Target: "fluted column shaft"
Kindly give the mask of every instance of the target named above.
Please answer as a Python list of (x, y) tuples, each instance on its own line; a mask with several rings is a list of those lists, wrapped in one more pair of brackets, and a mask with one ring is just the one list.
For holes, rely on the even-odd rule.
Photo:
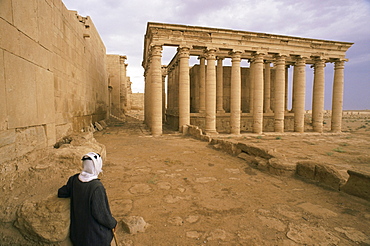
[(166, 109), (166, 99), (165, 84), (166, 84), (165, 82), (167, 74), (167, 70), (165, 66), (163, 66), (162, 69), (162, 123), (165, 123), (165, 119), (166, 119), (165, 115)]
[(215, 55), (215, 51), (214, 49), (210, 49), (207, 53), (207, 57), (206, 80), (206, 106), (206, 126), (205, 131), (209, 133), (215, 133), (216, 131), (216, 76), (215, 59), (216, 59)]
[(179, 91), (179, 66), (178, 62), (175, 63), (174, 72), (174, 91), (173, 95), (174, 105), (174, 111), (177, 116), (179, 113), (179, 97), (178, 99)]
[(270, 62), (266, 62), (265, 64), (264, 77), (264, 112), (267, 113), (271, 112), (271, 71)]
[(189, 125), (190, 123), (190, 88), (189, 65), (189, 48), (186, 47), (180, 48), (179, 57), (179, 129), (181, 133), (184, 125)]
[(298, 58), (294, 66), (293, 93), (293, 98), (294, 120), (294, 131), (297, 132), (304, 132), (304, 126), (305, 104), (305, 94), (306, 84), (305, 63), (305, 59), (301, 58)]
[(230, 130), (231, 134), (240, 134), (240, 127), (241, 105), (241, 70), (240, 66), (241, 60), (241, 52), (237, 51), (232, 53), (232, 57), (231, 80), (230, 103)]
[(149, 105), (151, 100), (150, 93), (150, 79), (151, 77), (150, 68), (148, 65), (144, 73), (145, 78), (144, 95), (144, 109), (145, 107), (144, 114), (144, 123), (150, 127), (151, 122), (150, 119), (150, 107)]
[(276, 58), (275, 67), (275, 83), (274, 90), (275, 88), (274, 99), (274, 128), (275, 132), (284, 132), (284, 125), (285, 103), (285, 56), (279, 56)]
[(206, 69), (205, 62), (206, 58), (203, 56), (201, 56), (200, 59), (200, 74), (199, 93), (199, 111), (200, 113), (205, 112), (206, 96)]
[(334, 74), (333, 88), (332, 105), (331, 130), (333, 132), (341, 132), (342, 122), (343, 101), (344, 79), (344, 61), (336, 61), (334, 69), (335, 69)]
[(288, 98), (289, 82), (289, 73), (288, 73), (290, 65), (286, 65), (285, 70), (285, 91), (284, 89), (285, 93), (285, 101), (284, 106), (285, 104), (285, 111), (288, 111)]
[(254, 95), (254, 59), (251, 59), (250, 62), (250, 69), (249, 80), (250, 82), (249, 87), (249, 113), (253, 113), (253, 109)]
[(254, 85), (253, 112), (253, 132), (258, 134), (262, 133), (263, 129), (263, 98), (264, 94), (263, 89), (264, 82), (263, 77), (263, 54), (255, 55), (253, 71), (254, 73)]
[(172, 86), (173, 80), (173, 68), (171, 68), (168, 70), (168, 74), (167, 89), (167, 107), (168, 111), (172, 112), (173, 105), (172, 100), (173, 94), (172, 96), (172, 92), (173, 84)]
[(323, 60), (317, 60), (315, 64), (314, 65), (314, 76), (313, 95), (312, 116), (312, 123), (314, 132), (323, 132), (323, 125), (324, 103), (324, 86), (325, 80), (324, 73), (325, 61)]
[(152, 47), (151, 56), (152, 54), (151, 69), (151, 84), (150, 88), (151, 94), (151, 129), (152, 135), (162, 135), (162, 75), (161, 66), (162, 46), (156, 45)]
[(217, 112), (223, 113), (224, 112), (223, 103), (223, 58), (218, 57), (220, 58), (217, 59), (217, 74), (216, 79), (217, 89), (216, 94), (217, 92)]

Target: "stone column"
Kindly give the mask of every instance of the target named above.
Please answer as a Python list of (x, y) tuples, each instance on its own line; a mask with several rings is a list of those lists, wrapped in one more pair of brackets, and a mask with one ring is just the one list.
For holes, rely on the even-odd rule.
[(305, 99), (306, 81), (305, 66), (306, 66), (304, 58), (298, 58), (294, 66), (294, 70), (293, 91), (293, 100), (294, 122), (294, 131), (297, 132), (304, 132), (304, 126), (305, 104)]
[(240, 127), (241, 105), (241, 70), (240, 66), (241, 60), (241, 53), (243, 52), (237, 51), (233, 52), (232, 53), (232, 60), (231, 79), (230, 102), (230, 133), (233, 134), (240, 134)]
[(178, 62), (175, 62), (174, 67), (174, 89), (173, 93), (174, 107), (174, 114), (178, 116), (179, 114), (179, 97), (178, 99), (179, 91), (179, 66)]
[(270, 106), (271, 99), (271, 71), (270, 62), (265, 62), (264, 77), (264, 112), (266, 113), (270, 113), (271, 111), (271, 104)]
[[(144, 123), (148, 126), (150, 127), (151, 122), (150, 119), (150, 104), (149, 102), (151, 101), (150, 92), (150, 80), (151, 76), (150, 69), (149, 65), (147, 63), (146, 68), (144, 74), (145, 79), (144, 92)], [(150, 65), (149, 61), (148, 62)]]
[(190, 123), (190, 88), (189, 65), (189, 48), (185, 47), (181, 47), (183, 48), (179, 48), (179, 130), (180, 132), (184, 131), (182, 129), (184, 125), (189, 125)]
[(152, 60), (151, 65), (151, 84), (150, 88), (151, 98), (151, 129), (152, 135), (157, 136), (162, 134), (162, 75), (161, 66), (162, 46), (158, 45), (154, 45), (151, 49)]
[(165, 123), (166, 119), (165, 115), (166, 109), (166, 92), (165, 87), (166, 89), (166, 84), (167, 68), (166, 66), (162, 66), (162, 123)]
[(127, 112), (128, 108), (127, 109), (128, 101), (128, 97), (127, 99), (128, 94), (127, 87), (127, 81), (126, 68), (127, 64), (125, 64), (126, 56), (121, 56), (119, 57), (120, 61), (120, 82), (119, 87), (120, 85), (119, 97), (120, 103), (119, 101), (118, 112), (118, 116), (120, 117), (124, 116), (125, 112)]
[(312, 119), (313, 131), (316, 132), (323, 132), (323, 125), (324, 103), (324, 87), (325, 79), (324, 74), (325, 60), (319, 59), (315, 62), (314, 67), (314, 82), (313, 86), (312, 115)]
[(290, 65), (286, 65), (285, 70), (285, 104), (284, 102), (285, 106), (285, 111), (288, 112), (288, 98), (289, 82), (289, 73), (288, 73)]
[(344, 61), (337, 61), (336, 60), (334, 70), (335, 68), (334, 75), (333, 87), (332, 106), (331, 128), (332, 133), (333, 132), (341, 132), (342, 122), (343, 93), (344, 83)]
[(205, 131), (208, 133), (216, 133), (216, 80), (216, 76), (215, 61), (216, 57), (215, 54), (216, 50), (214, 49), (209, 49), (207, 53), (207, 58), (206, 81), (206, 104), (205, 102), (206, 110), (206, 124)]
[(216, 90), (217, 96), (217, 112), (219, 113), (223, 113), (225, 112), (223, 106), (223, 62), (223, 58), (218, 57), (217, 62), (217, 74), (216, 78), (217, 82), (216, 81), (217, 87), (217, 92)]
[(254, 78), (254, 88), (253, 95), (254, 93), (253, 104), (253, 132), (256, 133), (261, 134), (263, 130), (263, 95), (264, 97), (263, 87), (264, 83), (263, 78), (263, 54), (259, 54), (255, 56), (253, 68)]
[(274, 128), (275, 132), (284, 132), (284, 128), (285, 98), (285, 57), (287, 56), (279, 56), (276, 58), (275, 65), (275, 81), (274, 90), (275, 88), (274, 97)]
[(249, 113), (253, 113), (253, 109), (254, 95), (254, 59), (250, 59), (249, 61), (250, 63), (250, 67), (249, 82), (250, 80), (249, 89)]
[(198, 59), (200, 59), (200, 74), (199, 93), (199, 113), (203, 113), (205, 112), (206, 96), (206, 69), (205, 62), (206, 58), (203, 56), (202, 56)]
[(172, 113), (173, 107), (172, 96), (173, 98), (173, 67), (169, 67), (168, 70), (167, 93), (167, 114), (168, 112)]

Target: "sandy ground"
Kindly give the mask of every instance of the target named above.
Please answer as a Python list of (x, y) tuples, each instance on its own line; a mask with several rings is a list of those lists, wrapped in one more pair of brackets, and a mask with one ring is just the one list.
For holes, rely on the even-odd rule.
[[(106, 146), (107, 154), (102, 181), (106, 187), (113, 214), (119, 221), (132, 216), (141, 216), (148, 224), (144, 231), (133, 234), (124, 233), (121, 223), (116, 234), (121, 245), (250, 245), (370, 245), (370, 202), (353, 196), (298, 179), (271, 175), (252, 168), (246, 161), (214, 149), (206, 143), (169, 131), (159, 137), (152, 137), (141, 122), (128, 116), (127, 122), (109, 126), (106, 130), (94, 133), (96, 140)], [(363, 119), (351, 121), (344, 120), (344, 128), (353, 131), (337, 135), (328, 134), (320, 135), (311, 134), (297, 135), (290, 134), (257, 136), (252, 134), (242, 136), (238, 139), (274, 149), (293, 161), (302, 160), (319, 160), (336, 166), (341, 170), (353, 169), (370, 170), (370, 135), (368, 121)]]

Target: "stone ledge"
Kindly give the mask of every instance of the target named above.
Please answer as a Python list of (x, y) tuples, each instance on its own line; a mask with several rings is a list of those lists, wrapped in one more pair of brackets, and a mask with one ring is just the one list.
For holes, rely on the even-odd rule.
[(357, 171), (352, 170), (348, 170), (347, 173), (349, 174), (349, 178), (345, 184), (341, 187), (341, 191), (342, 191), (351, 195), (354, 195), (370, 201), (370, 174), (366, 173), (361, 173)]
[(357, 196), (370, 201), (370, 174), (357, 172), (352, 170), (347, 171), (350, 176), (346, 183), (346, 179), (335, 167), (313, 161), (299, 161), (296, 163), (291, 163), (282, 155), (276, 152), (273, 149), (269, 150), (255, 146), (257, 145), (240, 143), (236, 141), (213, 138), (209, 135), (203, 135), (202, 130), (196, 126), (188, 125), (185, 135), (191, 136), (199, 140), (206, 141), (216, 149), (221, 150), (244, 160), (260, 170), (279, 176), (297, 176), (319, 183), (336, 190), (345, 192), (349, 194)]
[(313, 161), (299, 161), (296, 165), (296, 175), (328, 186), (336, 190), (340, 190), (340, 188), (345, 182), (345, 180), (339, 172), (334, 167)]

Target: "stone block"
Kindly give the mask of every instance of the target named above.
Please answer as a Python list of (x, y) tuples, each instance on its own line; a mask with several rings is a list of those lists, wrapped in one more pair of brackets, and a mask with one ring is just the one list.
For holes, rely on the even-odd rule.
[(325, 185), (337, 190), (339, 190), (341, 185), (342, 186), (345, 182), (345, 180), (338, 170), (331, 166), (316, 162), (312, 161), (299, 161), (297, 164), (296, 175)]
[[(0, 39), (0, 47), (8, 52), (10, 52), (14, 54), (19, 54), (19, 36), (20, 34), (16, 27), (13, 26), (4, 20), (0, 18), (0, 28), (1, 32)], [(0, 12), (1, 10), (1, 5), (3, 1), (0, 1)]]
[(339, 190), (341, 186), (345, 183), (345, 180), (337, 170), (333, 167), (327, 165), (321, 164), (317, 164), (315, 168), (315, 181), (317, 181), (330, 187), (334, 189)]
[(20, 156), (24, 155), (29, 152), (36, 149), (40, 149), (46, 147), (47, 145), (47, 141), (44, 127), (42, 126), (37, 126), (35, 127), (31, 127), (22, 129), (18, 129), (16, 132), (16, 147), (17, 155)]
[(131, 216), (122, 220), (122, 226), (124, 230), (125, 231), (130, 234), (135, 234), (139, 232), (145, 232), (145, 231), (148, 226), (148, 225), (142, 217), (138, 216)]
[(349, 178), (345, 184), (341, 187), (341, 191), (343, 191), (349, 194), (357, 196), (367, 200), (370, 201), (370, 174), (365, 172), (360, 172), (352, 170), (348, 170)]
[(38, 41), (42, 46), (47, 48), (48, 50), (52, 50), (52, 49), (54, 42), (54, 30), (53, 32), (54, 25), (51, 24), (53, 13), (52, 3), (47, 3), (47, 1), (38, 1), (38, 7), (37, 18), (38, 30), (37, 28), (38, 34)]
[(289, 161), (285, 159), (276, 158), (273, 158), (269, 159), (267, 168), (270, 173), (280, 176), (292, 176), (295, 174), (296, 170), (296, 164)]
[(14, 129), (10, 129), (12, 130), (0, 131), (0, 147), (6, 146), (7, 145), (14, 144), (16, 139), (16, 134)]
[(316, 163), (311, 161), (301, 161), (297, 162), (296, 170), (296, 174), (301, 177), (313, 180), (315, 179), (315, 171)]
[[(0, 127), (0, 131), (7, 130), (7, 119), (8, 119), (6, 103), (6, 84), (3, 82), (4, 83), (0, 83)], [(5, 81), (4, 66), (4, 59), (0, 59), (0, 81), (4, 81)], [(4, 51), (0, 49), (0, 57), (4, 57)], [(1, 18), (0, 21), (1, 23)], [(1, 26), (0, 28), (1, 30)], [(1, 40), (1, 36), (0, 38)], [(1, 140), (1, 136), (0, 138)], [(0, 145), (1, 147), (1, 143)]]
[(0, 147), (0, 155), (2, 158), (0, 160), (0, 164), (5, 163), (3, 162), (9, 161), (16, 158), (17, 157), (16, 148), (16, 144), (14, 143), (12, 144), (11, 144)]
[[(12, 1), (10, 0), (1, 0), (0, 3), (0, 17), (1, 17), (7, 21), (7, 22), (12, 23), (13, 19), (12, 8)], [(2, 29), (0, 28), (0, 30), (4, 30)], [(1, 40), (1, 36), (0, 38)], [(1, 48), (1, 44), (0, 46)]]
[(105, 129), (97, 122), (94, 123), (96, 129), (99, 131), (101, 131)]
[(5, 74), (6, 80), (5, 80), (7, 91), (7, 111), (9, 115), (8, 123), (10, 128), (25, 127), (31, 125), (36, 125), (37, 119), (37, 107), (35, 95), (36, 95), (35, 71), (37, 67), (21, 58), (14, 56), (13, 54), (5, 53), (5, 57), (4, 61), (5, 67)]
[(46, 124), (50, 123), (55, 122), (55, 111), (54, 100), (55, 102), (54, 93), (54, 80), (52, 72), (41, 68), (36, 68), (36, 88), (37, 94), (36, 92), (37, 112), (37, 124)]
[(19, 1), (12, 1), (12, 5), (14, 24), (20, 31), (24, 33), (28, 36), (35, 40), (38, 40), (38, 30), (37, 15), (38, 9), (37, 11), (38, 3), (41, 1), (33, 0), (25, 1), (21, 1), (17, 0)]
[(41, 242), (50, 244), (65, 241), (69, 235), (70, 215), (70, 199), (62, 199), (55, 196), (50, 196), (44, 200), (36, 202), (34, 201), (27, 201), (22, 204), (17, 213), (17, 218), (15, 225), (24, 236), (39, 244)]
[(275, 157), (269, 153), (272, 151), (269, 151), (263, 148), (261, 148), (251, 144), (238, 143), (237, 146), (240, 150), (250, 155), (251, 155), (268, 159)]
[(47, 146), (53, 146), (56, 142), (56, 130), (55, 123), (49, 123), (51, 124), (46, 124), (45, 127), (46, 136), (47, 140)]

